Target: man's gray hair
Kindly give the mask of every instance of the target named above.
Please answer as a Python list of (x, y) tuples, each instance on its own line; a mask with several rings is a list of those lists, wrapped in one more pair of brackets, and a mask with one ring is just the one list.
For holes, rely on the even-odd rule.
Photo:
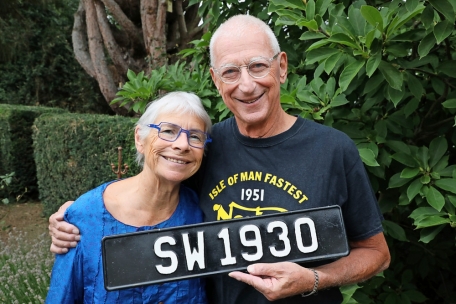
[[(178, 92), (169, 93), (158, 99), (152, 102), (148, 105), (144, 114), (140, 118), (136, 124), (138, 127), (138, 134), (142, 142), (149, 134), (152, 129), (146, 125), (151, 124), (157, 124), (161, 122), (155, 120), (161, 115), (164, 114), (189, 115), (195, 116), (202, 120), (205, 126), (205, 132), (210, 133), (212, 125), (211, 119), (203, 106), (199, 97), (193, 93), (185, 92)], [(141, 167), (144, 160), (144, 154), (137, 152), (136, 160)]]
[(252, 33), (252, 29), (256, 29), (264, 32), (268, 37), (270, 42), (270, 46), (272, 51), (274, 55), (280, 52), (280, 47), (277, 39), (275, 35), (269, 26), (265, 22), (258, 18), (250, 15), (236, 15), (231, 17), (219, 26), (212, 36), (210, 42), (210, 56), (211, 66), (213, 66), (214, 68), (215, 60), (213, 51), (215, 42), (220, 38), (219, 37), (228, 33), (232, 36), (236, 36), (241, 37), (249, 33)]

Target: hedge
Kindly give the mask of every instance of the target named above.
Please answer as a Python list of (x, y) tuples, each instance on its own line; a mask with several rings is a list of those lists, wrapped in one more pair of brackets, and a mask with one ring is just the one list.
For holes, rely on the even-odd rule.
[(43, 213), (48, 216), (57, 210), (60, 205), (66, 201), (75, 199), (82, 194), (95, 187), (107, 181), (116, 179), (117, 175), (112, 171), (111, 162), (117, 167), (118, 151), (119, 146), (123, 147), (122, 164), (127, 163), (130, 168), (128, 172), (124, 177), (138, 173), (139, 169), (134, 160), (136, 153), (134, 146), (134, 127), (135, 119), (116, 116), (81, 114), (66, 114), (62, 115), (42, 115), (35, 121), (33, 137), (35, 161), (37, 165), (37, 174), (39, 193), (39, 198), (43, 205)]
[(32, 197), (37, 195), (36, 169), (33, 157), (32, 137), (32, 126), (35, 119), (44, 113), (63, 113), (67, 111), (55, 108), (15, 105), (0, 104), (0, 175), (3, 175), (15, 172), (14, 180), (8, 187), (6, 193), (0, 193), (2, 197), (10, 196), (11, 197), (26, 194)]

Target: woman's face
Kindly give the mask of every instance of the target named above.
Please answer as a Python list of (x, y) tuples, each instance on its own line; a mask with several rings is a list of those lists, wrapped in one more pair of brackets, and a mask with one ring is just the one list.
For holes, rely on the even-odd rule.
[[(189, 145), (187, 134), (182, 132), (174, 142), (164, 140), (158, 137), (158, 129), (153, 128), (143, 142), (136, 148), (143, 148), (140, 152), (144, 154), (144, 169), (156, 176), (160, 180), (164, 180), (174, 182), (180, 182), (192, 176), (199, 168), (203, 159), (204, 148), (195, 148)], [(191, 115), (169, 114), (164, 114), (157, 117), (156, 121), (150, 123), (158, 124), (162, 122), (167, 122), (177, 125), (186, 130), (199, 130), (204, 132), (205, 128), (204, 122), (195, 116)]]

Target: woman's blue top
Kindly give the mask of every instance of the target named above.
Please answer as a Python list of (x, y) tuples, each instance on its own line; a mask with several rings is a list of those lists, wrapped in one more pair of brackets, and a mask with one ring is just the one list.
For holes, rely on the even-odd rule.
[(123, 224), (114, 218), (106, 209), (103, 200), (103, 192), (111, 182), (102, 185), (84, 194), (73, 203), (67, 210), (64, 217), (66, 221), (78, 227), (81, 235), (81, 240), (75, 248), (70, 249), (68, 253), (56, 256), (52, 272), (50, 288), (45, 302), (50, 304), (79, 303), (180, 303), (184, 304), (193, 303), (206, 303), (205, 287), (203, 279), (184, 280), (113, 291), (105, 291), (104, 284), (102, 262), (101, 241), (104, 236), (178, 226), (198, 223), (202, 222), (202, 213), (198, 205), (198, 198), (195, 192), (182, 184), (180, 190), (179, 203), (174, 213), (169, 219), (154, 226), (135, 227)]

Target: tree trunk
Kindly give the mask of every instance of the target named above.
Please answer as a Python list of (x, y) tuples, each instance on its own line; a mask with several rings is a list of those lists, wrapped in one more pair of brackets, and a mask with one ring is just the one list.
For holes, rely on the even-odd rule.
[[(78, 9), (74, 16), (74, 21), (72, 37), (75, 56), (79, 63), (90, 76), (95, 78), (105, 99), (109, 104), (115, 98), (117, 90), (125, 82), (128, 69), (132, 70), (136, 73), (143, 71), (147, 73), (166, 64), (169, 58), (169, 54), (188, 47), (187, 43), (202, 36), (203, 28), (199, 26), (200, 20), (198, 16), (198, 4), (187, 7), (189, 1), (175, 0), (80, 0)], [(128, 115), (128, 108), (115, 105), (109, 105), (117, 114)]]

